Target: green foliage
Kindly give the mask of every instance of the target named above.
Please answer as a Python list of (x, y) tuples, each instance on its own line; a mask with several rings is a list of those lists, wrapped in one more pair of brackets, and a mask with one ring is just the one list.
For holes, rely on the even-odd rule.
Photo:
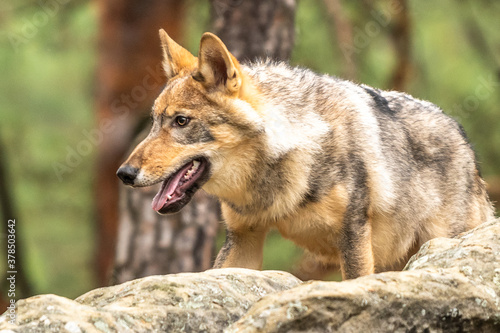
[(94, 56), (94, 40), (96, 33), (95, 17), (89, 6), (79, 6), (75, 11), (60, 7), (58, 12), (52, 18), (37, 6), (25, 6), (6, 13), (6, 18), (2, 23), (2, 35), (0, 53), (2, 69), (0, 108), (1, 112), (0, 137), (6, 147), (17, 209), (19, 216), (15, 216), (21, 233), (18, 239), (18, 246), (22, 246), (27, 260), (27, 269), (37, 293), (55, 292), (71, 297), (76, 296), (94, 286), (91, 269), (93, 244), (92, 198), (91, 187), (93, 160), (93, 150), (72, 171), (67, 173), (59, 180), (53, 166), (55, 162), (65, 163), (67, 149), (74, 148), (82, 138), (82, 131), (93, 127), (94, 116), (91, 86), (93, 78)]
[[(2, 72), (0, 83), (0, 136), (7, 148), (7, 158), (12, 176), (19, 216), (15, 216), (19, 223), (30, 276), (35, 285), (35, 293), (53, 293), (74, 297), (95, 286), (92, 276), (94, 230), (92, 206), (92, 182), (95, 147), (70, 171), (63, 174), (61, 181), (54, 169), (54, 163), (64, 163), (69, 149), (75, 149), (84, 137), (84, 131), (94, 129), (93, 78), (95, 59), (96, 14), (87, 2), (69, 2), (31, 32), (31, 38), (23, 37), (23, 29), (40, 15), (41, 8), (38, 2), (19, 1), (14, 5), (2, 5), (0, 17), (1, 34), (0, 61)], [(460, 121), (466, 129), (479, 154), (485, 175), (500, 175), (500, 121), (500, 99), (498, 78), (500, 34), (498, 29), (499, 5), (498, 1), (461, 1), (445, 0), (437, 2), (410, 0), (413, 72), (407, 90), (411, 95), (434, 102)], [(335, 34), (321, 1), (299, 1), (296, 43), (292, 63), (337, 76), (343, 73), (345, 50), (337, 44)], [(386, 89), (397, 59), (389, 34), (390, 22), (357, 49), (358, 81)], [(301, 251), (274, 233), (267, 238), (264, 265), (266, 269), (290, 269)], [(191, 7), (185, 23), (186, 32), (185, 43), (190, 51), (197, 53), (200, 34), (208, 29), (209, 7), (206, 1), (190, 1)], [(344, 2), (347, 17), (354, 23), (355, 38), (365, 34), (368, 22), (378, 22), (373, 13), (365, 10), (361, 2)], [(376, 1), (373, 8), (379, 11), (386, 10), (388, 2)]]

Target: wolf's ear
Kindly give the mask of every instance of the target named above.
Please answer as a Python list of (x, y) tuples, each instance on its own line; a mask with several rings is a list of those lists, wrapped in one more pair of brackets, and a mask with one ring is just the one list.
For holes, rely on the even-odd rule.
[(182, 69), (186, 68), (190, 70), (194, 69), (196, 65), (196, 58), (191, 53), (181, 46), (177, 44), (174, 40), (169, 37), (165, 30), (159, 29), (159, 35), (161, 40), (161, 44), (163, 51), (163, 67), (168, 80), (169, 79), (177, 75)]
[(206, 88), (217, 88), (222, 89), (231, 94), (236, 94), (239, 90), (241, 86), (241, 72), (239, 64), (235, 57), (229, 52), (223, 42), (215, 35), (207, 32), (203, 34), (200, 42), (200, 46), (198, 58), (198, 72), (193, 77), (202, 83)]

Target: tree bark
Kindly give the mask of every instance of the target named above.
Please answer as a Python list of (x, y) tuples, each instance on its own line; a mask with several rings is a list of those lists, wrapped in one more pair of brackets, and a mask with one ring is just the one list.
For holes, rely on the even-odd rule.
[(158, 36), (158, 30), (165, 27), (174, 38), (180, 39), (183, 8), (182, 1), (168, 0), (133, 1), (129, 0), (98, 0), (99, 25), (97, 72), (96, 107), (99, 136), (103, 139), (98, 148), (95, 187), (97, 234), (96, 268), (99, 285), (108, 285), (114, 258), (118, 225), (118, 181), (115, 174), (129, 146), (141, 118), (148, 114), (153, 101), (164, 84), (161, 66), (161, 54)]
[(213, 32), (219, 36), (226, 45), (231, 53), (240, 61), (250, 60), (267, 57), (278, 60), (289, 60), (293, 48), (295, 31), (294, 27), (296, 4), (296, 0), (274, 0), (270, 1), (262, 0), (247, 1), (241, 0), (211, 0), (212, 8)]
[(170, 274), (184, 272), (196, 272), (211, 268), (219, 217), (218, 203), (215, 199), (200, 191), (196, 193), (191, 202), (178, 213), (167, 216), (162, 216), (151, 210), (151, 203), (159, 187), (156, 186), (152, 188), (128, 189), (122, 192), (120, 207), (122, 212), (120, 223), (120, 229), (117, 247), (117, 255), (115, 265), (114, 280), (120, 283), (134, 279), (151, 275)]
[(391, 79), (390, 85), (391, 89), (402, 91), (406, 88), (407, 82), (411, 75), (412, 68), (411, 61), (411, 24), (407, 0), (397, 0), (397, 7), (398, 9), (395, 15), (395, 19), (391, 31), (391, 35), (395, 49), (397, 59), (397, 63)]
[(343, 71), (342, 76), (351, 80), (355, 80), (357, 76), (357, 59), (355, 52), (346, 52), (349, 50), (354, 50), (353, 31), (352, 25), (344, 11), (342, 5), (341, 0), (323, 0), (325, 6), (329, 16), (333, 22), (333, 29), (337, 39), (337, 42), (343, 54)]
[[(124, 188), (122, 192), (120, 226), (114, 275), (114, 282), (119, 283), (148, 275), (203, 271), (212, 267), (212, 261), (215, 255), (215, 240), (220, 218), (218, 201), (199, 190), (191, 202), (178, 213), (166, 216), (157, 215), (151, 208), (151, 202), (158, 188), (154, 187), (143, 189), (132, 189)], [(212, 1), (212, 16), (214, 24), (214, 31), (226, 44), (229, 50), (240, 60), (250, 60), (255, 58), (268, 56), (276, 59), (283, 60), (288, 58), (293, 46), (295, 2), (279, 0), (267, 1), (220, 1)]]

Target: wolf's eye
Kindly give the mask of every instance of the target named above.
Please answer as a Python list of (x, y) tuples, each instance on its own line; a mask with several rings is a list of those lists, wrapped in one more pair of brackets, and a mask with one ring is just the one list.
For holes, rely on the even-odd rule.
[(190, 118), (182, 116), (177, 116), (175, 119), (175, 124), (181, 127), (185, 126), (189, 123), (190, 119)]

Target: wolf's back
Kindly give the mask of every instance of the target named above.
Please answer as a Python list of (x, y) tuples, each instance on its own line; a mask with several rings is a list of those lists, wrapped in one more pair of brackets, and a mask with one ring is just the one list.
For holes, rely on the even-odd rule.
[[(439, 236), (453, 236), (491, 218), (494, 212), (486, 194), (485, 185), (480, 175), (475, 155), (462, 127), (438, 107), (430, 102), (419, 100), (401, 92), (385, 91), (324, 75), (319, 75), (307, 69), (290, 67), (282, 63), (262, 62), (250, 65), (249, 73), (258, 83), (261, 90), (271, 104), (280, 106), (280, 111), (292, 122), (304, 123), (313, 129), (319, 124), (316, 115), (328, 123), (329, 130), (321, 129), (320, 147), (316, 157), (315, 173), (321, 175), (313, 179), (311, 193), (320, 196), (338, 183), (346, 183), (355, 188), (356, 170), (361, 164), (366, 169), (368, 176), (366, 181), (370, 194), (370, 213), (379, 217), (382, 223), (398, 224), (402, 233), (409, 233), (409, 240), (416, 236), (422, 241)], [(310, 147), (314, 147), (319, 142), (310, 142)]]

